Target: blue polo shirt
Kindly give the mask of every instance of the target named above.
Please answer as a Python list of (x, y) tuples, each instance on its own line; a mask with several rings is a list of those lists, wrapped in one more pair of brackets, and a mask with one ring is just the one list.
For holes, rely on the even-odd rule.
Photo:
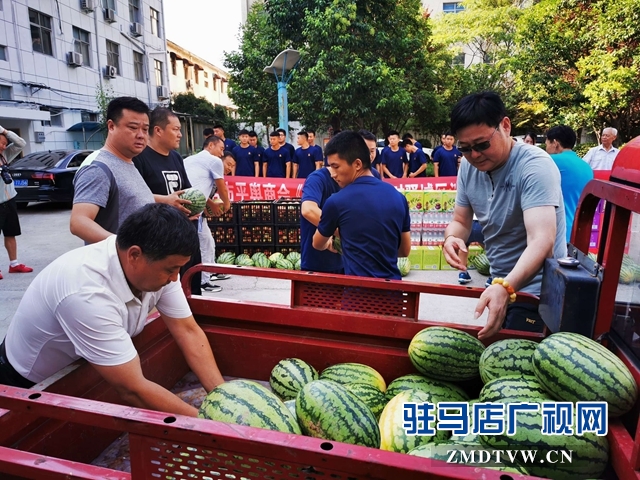
[(263, 161), (267, 163), (267, 177), (281, 178), (285, 178), (286, 174), (286, 164), (291, 161), (288, 151), (282, 147), (277, 150), (274, 150), (270, 147), (263, 152)]
[(233, 151), (233, 149), (237, 146), (236, 142), (230, 139), (226, 138), (225, 139), (223, 143), (224, 143), (224, 147), (225, 151)]
[(318, 230), (322, 236), (329, 237), (339, 228), (343, 252), (344, 274), (378, 278), (402, 279), (397, 266), (398, 253), (402, 233), (410, 231), (409, 207), (405, 197), (392, 186), (371, 176), (362, 176), (329, 198), (324, 205)]
[[(422, 149), (418, 149), (417, 151), (409, 155), (409, 168), (408, 172), (412, 173), (418, 170), (422, 165), (427, 163), (427, 159), (425, 154)], [(426, 177), (426, 170), (422, 172), (416, 177)]]
[(322, 161), (322, 155), (318, 156), (318, 152), (315, 148), (310, 146), (306, 149), (300, 148), (296, 149), (294, 154), (293, 163), (298, 164), (298, 173), (297, 178), (307, 178), (309, 174), (316, 170), (316, 162)]
[(254, 162), (260, 162), (255, 148), (250, 145), (244, 148), (238, 145), (232, 151), (236, 159), (236, 176), (246, 176), (255, 177), (255, 166)]
[(380, 164), (381, 160), (381, 155), (380, 151), (376, 148), (376, 155), (374, 159), (371, 163), (372, 171)]
[[(301, 247), (301, 270), (329, 273), (344, 273), (342, 260), (342, 256), (327, 250), (321, 251), (314, 249), (312, 245), (312, 240), (317, 227), (301, 216), (300, 221)], [(332, 179), (328, 169), (322, 168), (309, 174), (303, 186), (302, 202), (309, 201), (316, 203), (321, 211), (329, 197), (340, 190), (338, 184)]]
[(462, 156), (461, 152), (454, 146), (451, 150), (448, 150), (444, 147), (434, 150), (433, 157), (433, 162), (439, 165), (438, 175), (442, 177), (448, 176), (453, 177), (457, 176), (458, 170), (458, 158)]
[(399, 178), (403, 176), (404, 172), (404, 164), (408, 162), (407, 156), (404, 148), (399, 148), (395, 153), (388, 145), (382, 150), (381, 157), (381, 163), (387, 166), (387, 168), (391, 174)]
[(263, 156), (265, 149), (261, 145), (257, 145), (259, 146), (254, 147), (256, 151), (256, 155), (258, 159), (260, 165), (259, 176), (262, 176), (262, 172)]

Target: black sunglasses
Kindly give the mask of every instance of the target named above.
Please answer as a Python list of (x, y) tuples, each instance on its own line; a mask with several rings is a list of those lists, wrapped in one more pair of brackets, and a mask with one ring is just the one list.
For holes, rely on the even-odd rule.
[(490, 148), (491, 144), (491, 140), (495, 134), (498, 130), (500, 125), (498, 125), (494, 131), (489, 139), (483, 142), (481, 142), (472, 146), (464, 147), (459, 146), (457, 147), (460, 152), (464, 154), (471, 153), (472, 150), (478, 152), (482, 152)]

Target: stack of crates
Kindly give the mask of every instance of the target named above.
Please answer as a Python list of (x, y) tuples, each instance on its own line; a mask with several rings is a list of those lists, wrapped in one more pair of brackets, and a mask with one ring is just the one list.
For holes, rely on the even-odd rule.
[(238, 219), (238, 233), (239, 247), (238, 254), (246, 254), (250, 256), (256, 253), (261, 252), (268, 256), (272, 254), (275, 250), (274, 202), (270, 201), (243, 201), (236, 204)]
[(293, 251), (300, 252), (300, 247), (301, 243), (300, 234), (301, 199), (281, 199), (274, 202), (275, 249), (275, 251), (281, 252), (285, 256)]
[(239, 250), (238, 223), (237, 204), (232, 204), (231, 209), (219, 217), (212, 217), (208, 222), (209, 227), (216, 244), (216, 257), (226, 252), (232, 252), (237, 256)]

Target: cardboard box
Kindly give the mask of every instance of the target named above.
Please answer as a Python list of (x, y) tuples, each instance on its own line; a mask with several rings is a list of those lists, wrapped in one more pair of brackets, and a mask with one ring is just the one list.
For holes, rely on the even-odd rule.
[(441, 192), (442, 196), (442, 212), (453, 212), (455, 206), (456, 192), (455, 190), (446, 190)]
[(408, 202), (410, 211), (418, 211), (422, 212), (424, 209), (424, 191), (405, 191), (404, 194)]
[(426, 190), (428, 191), (424, 191), (424, 199), (423, 203), (425, 211), (436, 212), (440, 212), (442, 209), (442, 191)]
[(440, 266), (440, 262), (441, 248), (438, 246), (423, 246), (422, 270), (439, 270)]
[(444, 254), (441, 248), (440, 251), (440, 255), (439, 259), (440, 263), (440, 270), (457, 270), (449, 265), (444, 257)]
[(412, 246), (408, 258), (411, 266), (411, 270), (422, 270), (423, 261), (423, 257), (424, 247), (420, 246)]

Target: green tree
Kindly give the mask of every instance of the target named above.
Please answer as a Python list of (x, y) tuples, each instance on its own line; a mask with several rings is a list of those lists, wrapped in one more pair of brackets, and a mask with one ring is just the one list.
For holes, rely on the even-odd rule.
[(212, 124), (220, 124), (224, 126), (226, 136), (233, 138), (237, 131), (237, 126), (235, 120), (229, 116), (227, 110), (223, 107), (219, 105), (214, 105), (204, 97), (197, 97), (192, 93), (183, 93), (175, 95), (172, 99), (172, 109), (176, 112), (191, 115), (208, 122)]

